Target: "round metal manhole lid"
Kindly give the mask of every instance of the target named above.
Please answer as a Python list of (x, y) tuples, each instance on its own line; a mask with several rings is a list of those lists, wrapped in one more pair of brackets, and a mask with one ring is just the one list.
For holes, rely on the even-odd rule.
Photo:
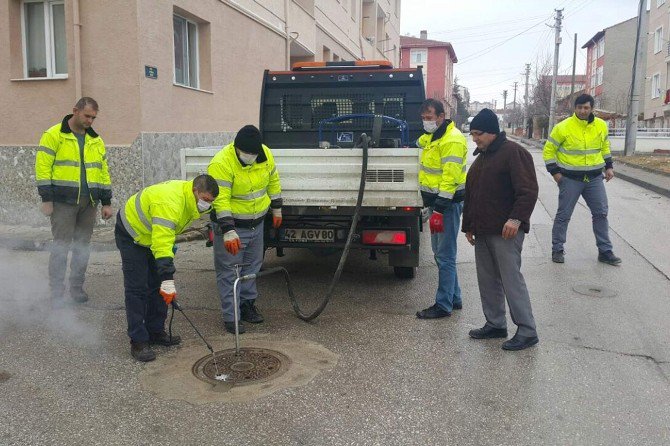
[[(192, 369), (194, 376), (203, 381), (215, 385), (223, 383), (239, 386), (261, 383), (279, 377), (285, 373), (291, 361), (286, 355), (273, 350), (258, 348), (241, 348), (238, 355), (234, 349), (223, 350), (214, 353), (214, 359), (211, 354), (197, 360)], [(216, 366), (214, 360), (216, 358)]]
[(592, 297), (615, 297), (618, 293), (614, 290), (599, 286), (595, 285), (575, 285), (572, 289), (579, 294)]

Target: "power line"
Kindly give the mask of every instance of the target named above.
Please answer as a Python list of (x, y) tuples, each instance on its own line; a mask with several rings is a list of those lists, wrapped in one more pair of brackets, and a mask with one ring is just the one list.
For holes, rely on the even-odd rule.
[(543, 20), (527, 28), (511, 37), (506, 39), (499, 43), (486, 48), (477, 53), (467, 56), (461, 61), (459, 63), (461, 65), (476, 59), (490, 52), (506, 43), (511, 40), (517, 37), (526, 33), (532, 29), (544, 23), (546, 19)]

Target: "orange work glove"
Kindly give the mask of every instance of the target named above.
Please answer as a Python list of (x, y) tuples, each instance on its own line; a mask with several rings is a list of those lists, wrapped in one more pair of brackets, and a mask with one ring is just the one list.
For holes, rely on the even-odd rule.
[(235, 230), (230, 230), (223, 235), (224, 247), (229, 253), (236, 256), (241, 249), (241, 242), (239, 237)]
[(272, 209), (273, 228), (277, 229), (281, 226), (282, 222), (282, 212), (280, 208), (278, 209)]
[(163, 299), (167, 305), (170, 305), (176, 297), (176, 290), (174, 280), (163, 280), (161, 284), (159, 292), (163, 298)]

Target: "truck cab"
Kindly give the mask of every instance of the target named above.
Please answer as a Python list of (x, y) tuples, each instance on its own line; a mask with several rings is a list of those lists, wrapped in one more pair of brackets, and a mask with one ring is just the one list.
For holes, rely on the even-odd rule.
[(412, 278), (418, 265), (422, 206), (418, 182), (420, 148), (415, 143), (421, 132), (420, 107), (425, 98), (421, 68), (395, 69), (386, 61), (341, 62), (315, 62), (296, 64), (291, 71), (264, 71), (260, 112), (260, 127), (264, 142), (272, 150), (280, 177), (284, 202), (282, 227), (277, 230), (265, 224), (265, 243), (268, 248), (277, 248), (279, 256), (288, 248), (306, 248), (318, 253), (334, 252), (343, 248), (353, 216), (361, 173), (362, 151), (358, 143), (363, 132), (371, 137), (363, 203), (357, 228), (351, 248), (369, 251), (371, 259), (376, 259), (378, 253), (388, 254), (388, 262), (397, 277)]

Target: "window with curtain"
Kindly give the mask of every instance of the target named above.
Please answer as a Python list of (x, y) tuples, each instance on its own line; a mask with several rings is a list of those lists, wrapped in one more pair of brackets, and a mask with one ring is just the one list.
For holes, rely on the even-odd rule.
[(26, 1), (22, 4), (22, 22), (25, 77), (34, 78), (65, 77), (67, 73), (67, 49), (65, 27), (65, 12), (63, 0), (53, 1)]
[(178, 84), (195, 88), (199, 88), (198, 75), (198, 33), (197, 24), (177, 15), (173, 15), (174, 39), (174, 81)]

